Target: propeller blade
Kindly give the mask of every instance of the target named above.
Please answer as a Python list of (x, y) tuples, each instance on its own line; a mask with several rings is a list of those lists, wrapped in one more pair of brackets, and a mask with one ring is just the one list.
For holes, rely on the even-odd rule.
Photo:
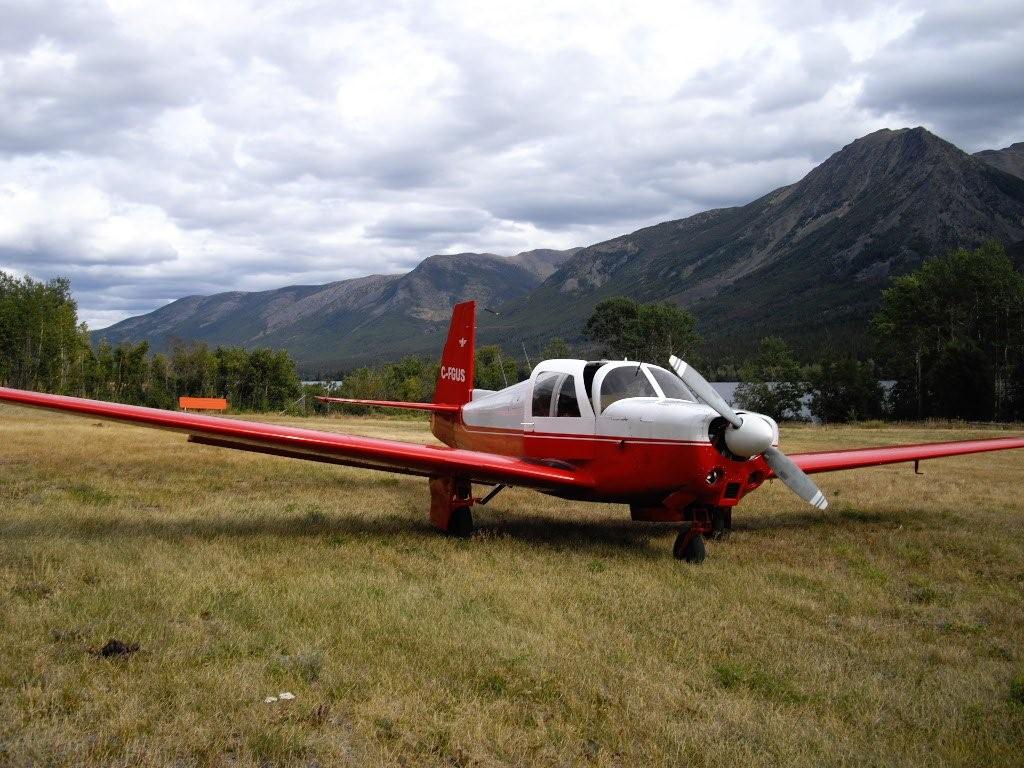
[[(777, 448), (770, 445), (770, 428), (766, 441), (769, 445), (762, 454), (775, 475), (789, 488), (801, 498), (820, 510), (827, 508), (828, 502), (824, 494), (796, 464)], [(745, 436), (741, 429), (744, 422), (710, 384), (695, 370), (673, 354), (670, 358), (671, 367), (690, 390), (728, 421), (736, 431), (727, 432), (727, 444), (729, 435)], [(746, 440), (740, 442), (753, 443), (746, 448), (752, 451), (760, 451), (760, 446), (752, 447), (765, 436), (756, 434), (760, 430), (752, 429)], [(756, 426), (760, 427), (763, 420), (757, 420)], [(755, 427), (755, 422), (751, 421), (751, 428)]]
[(766, 461), (777, 477), (782, 480), (785, 485), (804, 500), (820, 510), (827, 508), (828, 502), (824, 494), (808, 476), (790, 459), (776, 447), (769, 447), (763, 454)]
[(738, 428), (742, 425), (743, 421), (732, 409), (729, 405), (705, 379), (701, 374), (673, 354), (670, 358), (671, 367), (691, 391), (728, 421), (733, 427)]

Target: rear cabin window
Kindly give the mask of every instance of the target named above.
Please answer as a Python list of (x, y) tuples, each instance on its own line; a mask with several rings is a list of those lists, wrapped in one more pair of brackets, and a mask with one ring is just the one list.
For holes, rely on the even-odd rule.
[(541, 373), (536, 379), (533, 392), (532, 411), (533, 416), (540, 417), (546, 417), (550, 415), (551, 409), (551, 403), (555, 387), (558, 381), (559, 374), (555, 372)]
[(578, 417), (581, 415), (576, 391), (575, 380), (572, 375), (567, 375), (562, 382), (558, 392), (554, 415), (557, 417)]
[(605, 410), (612, 404), (622, 399), (637, 397), (658, 397), (657, 393), (642, 369), (638, 365), (617, 367), (606, 374), (601, 386), (601, 412)]
[(689, 390), (677, 376), (663, 369), (656, 367), (649, 367), (648, 369), (663, 392), (666, 398), (692, 401), (694, 398), (692, 394)]

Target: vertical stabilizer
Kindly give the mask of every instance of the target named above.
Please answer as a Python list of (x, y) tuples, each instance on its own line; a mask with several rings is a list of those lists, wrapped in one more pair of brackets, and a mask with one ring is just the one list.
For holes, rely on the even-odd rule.
[(476, 304), (474, 300), (455, 305), (447, 339), (442, 355), (439, 374), (434, 396), (435, 403), (461, 406), (470, 401), (473, 384), (474, 367)]

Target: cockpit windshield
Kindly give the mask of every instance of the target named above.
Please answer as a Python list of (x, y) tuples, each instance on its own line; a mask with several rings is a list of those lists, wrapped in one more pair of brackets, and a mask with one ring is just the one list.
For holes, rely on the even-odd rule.
[(653, 366), (647, 366), (650, 372), (666, 398), (693, 401), (696, 399), (679, 377), (672, 373), (659, 367)]
[(621, 366), (613, 369), (606, 374), (601, 385), (600, 403), (602, 412), (615, 402), (626, 398), (645, 397), (659, 397), (641, 365)]

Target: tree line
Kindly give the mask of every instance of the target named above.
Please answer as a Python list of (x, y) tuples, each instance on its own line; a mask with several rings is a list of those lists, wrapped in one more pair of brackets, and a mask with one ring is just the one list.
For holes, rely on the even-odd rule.
[[(672, 303), (640, 303), (620, 296), (599, 303), (583, 329), (585, 349), (575, 350), (563, 339), (553, 339), (540, 354), (541, 359), (580, 356), (626, 357), (664, 365), (673, 353), (697, 365), (709, 379), (740, 380), (735, 396), (739, 405), (781, 419), (800, 418), (805, 404), (815, 418), (827, 423), (882, 418), (913, 419), (1024, 420), (1024, 280), (1000, 245), (991, 243), (974, 250), (956, 250), (892, 281), (870, 323), (874, 354), (862, 360), (843, 349), (824, 350), (812, 361), (800, 362), (782, 338), (764, 337), (755, 353), (740, 363), (707, 367), (701, 357), (701, 342), (693, 315)], [(0, 273), (0, 381), (8, 386), (160, 407), (174, 407), (179, 396), (223, 396), (238, 410), (283, 410), (304, 391), (310, 396), (327, 392), (323, 387), (301, 387), (294, 362), (286, 351), (175, 344), (168, 354), (151, 354), (147, 342), (92, 345), (85, 325), (79, 323), (67, 279), (41, 282)], [(417, 401), (431, 401), (438, 372), (437, 359), (409, 357), (395, 363), (346, 371), (338, 396), (354, 398)], [(497, 390), (530, 376), (530, 360), (506, 354), (499, 346), (482, 346), (476, 352), (474, 387)], [(880, 378), (895, 381), (890, 390), (882, 389)]]
[(77, 308), (71, 294), (69, 281), (61, 278), (45, 282), (16, 277), (0, 271), (0, 382), (10, 387), (162, 408), (176, 408), (179, 396), (226, 397), (233, 410), (260, 411), (284, 409), (299, 396), (301, 387), (294, 362), (288, 353), (265, 348), (249, 350), (239, 347), (211, 347), (202, 343), (188, 345), (175, 343), (169, 353), (151, 354), (148, 342), (92, 345), (87, 327), (77, 319)]

